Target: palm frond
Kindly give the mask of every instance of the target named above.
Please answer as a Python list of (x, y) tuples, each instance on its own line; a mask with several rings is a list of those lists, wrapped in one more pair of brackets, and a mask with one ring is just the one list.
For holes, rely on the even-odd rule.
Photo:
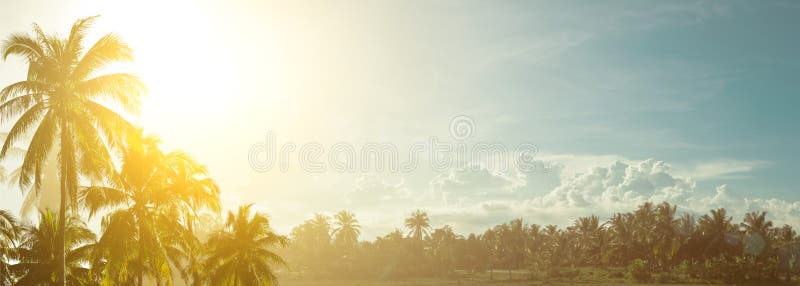
[(6, 60), (9, 55), (19, 55), (30, 61), (34, 59), (43, 57), (44, 55), (42, 48), (37, 40), (33, 39), (29, 35), (20, 33), (13, 33), (4, 41), (1, 48), (3, 52), (3, 59)]
[(80, 192), (80, 196), (89, 212), (89, 218), (92, 218), (97, 212), (108, 208), (112, 208), (124, 205), (128, 201), (128, 196), (124, 191), (114, 188), (102, 186), (92, 186), (81, 188)]
[(21, 189), (25, 189), (33, 183), (34, 191), (38, 191), (41, 184), (42, 169), (47, 159), (58, 132), (57, 127), (55, 113), (48, 112), (42, 119), (33, 136), (30, 142), (29, 147), (25, 154), (18, 178), (18, 184)]
[(96, 71), (113, 62), (126, 61), (133, 60), (132, 52), (129, 46), (122, 41), (120, 37), (113, 33), (108, 33), (100, 39), (89, 49), (76, 66), (72, 74), (73, 80), (82, 80), (89, 76)]
[(76, 60), (82, 51), (82, 43), (88, 30), (91, 26), (96, 20), (100, 16), (93, 16), (79, 19), (74, 23), (69, 34), (67, 42), (67, 48), (72, 54), (70, 56)]
[(23, 114), (20, 117), (12, 127), (5, 140), (2, 150), (0, 150), (0, 158), (4, 158), (6, 154), (13, 146), (16, 141), (30, 131), (30, 128), (40, 121), (42, 116), (48, 111), (44, 103), (38, 103)]
[(127, 112), (138, 115), (141, 97), (147, 92), (146, 86), (137, 75), (126, 73), (114, 73), (95, 77), (82, 82), (76, 87), (76, 93), (86, 96), (91, 99), (109, 99), (115, 103), (119, 104)]
[(45, 94), (49, 93), (50, 88), (48, 84), (44, 82), (35, 80), (26, 80), (24, 81), (20, 81), (7, 86), (0, 91), (0, 101), (5, 102), (15, 97), (20, 96), (34, 94)]

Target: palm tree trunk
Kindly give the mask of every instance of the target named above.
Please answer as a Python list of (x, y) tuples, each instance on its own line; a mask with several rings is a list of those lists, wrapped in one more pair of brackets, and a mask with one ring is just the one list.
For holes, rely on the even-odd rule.
[(138, 261), (141, 267), (139, 271), (137, 279), (138, 279), (138, 286), (142, 286), (143, 284), (143, 277), (145, 273), (145, 261), (144, 257), (145, 247), (141, 228), (142, 228), (140, 224), (139, 229), (139, 231), (138, 236), (139, 234), (138, 248), (139, 248), (137, 257), (139, 261)]
[(61, 285), (66, 286), (66, 243), (65, 228), (68, 204), (68, 200), (73, 192), (72, 188), (77, 186), (77, 176), (74, 161), (74, 148), (71, 136), (71, 131), (66, 121), (60, 121), (61, 148), (59, 156), (61, 168), (60, 180), (61, 186), (57, 241), (58, 241), (57, 256), (57, 267), (59, 268), (57, 272), (57, 285)]
[(64, 191), (64, 180), (62, 175), (62, 187), (58, 219), (58, 229), (56, 241), (58, 241), (57, 256), (57, 265), (58, 269), (57, 274), (57, 285), (66, 285), (66, 263), (65, 259), (66, 243), (65, 235), (66, 213), (66, 195)]

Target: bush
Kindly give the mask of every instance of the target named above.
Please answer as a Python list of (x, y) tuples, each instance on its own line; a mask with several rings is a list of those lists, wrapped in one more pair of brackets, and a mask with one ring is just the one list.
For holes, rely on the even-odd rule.
[(632, 263), (628, 265), (627, 270), (628, 268), (628, 277), (633, 280), (637, 282), (648, 282), (652, 281), (652, 274), (650, 269), (642, 259), (635, 259)]

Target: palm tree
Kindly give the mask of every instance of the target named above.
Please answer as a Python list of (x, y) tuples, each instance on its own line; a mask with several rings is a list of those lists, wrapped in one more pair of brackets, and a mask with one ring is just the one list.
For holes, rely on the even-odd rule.
[(508, 251), (508, 258), (509, 269), (513, 267), (517, 269), (521, 268), (521, 264), (525, 261), (525, 248), (527, 228), (528, 226), (524, 223), (522, 219), (514, 219), (509, 224), (508, 233), (506, 238)]
[(745, 215), (744, 221), (741, 224), (745, 234), (745, 252), (752, 255), (761, 256), (770, 244), (769, 232), (773, 226), (773, 222), (766, 219), (766, 212), (750, 212)]
[(341, 246), (347, 247), (351, 247), (357, 244), (360, 233), (360, 226), (353, 213), (343, 210), (334, 215), (334, 227), (333, 229), (334, 241)]
[(18, 55), (28, 61), (27, 79), (9, 85), (0, 91), (0, 115), (3, 121), (17, 117), (0, 152), (0, 159), (21, 139), (32, 132), (22, 164), (19, 179), (20, 188), (24, 190), (33, 185), (35, 191), (39, 188), (45, 163), (51, 150), (57, 146), (59, 176), (60, 184), (59, 229), (56, 240), (62, 242), (57, 245), (58, 284), (64, 285), (66, 268), (65, 253), (66, 247), (65, 228), (68, 208), (74, 209), (77, 204), (77, 190), (81, 175), (88, 179), (102, 178), (114, 169), (108, 147), (120, 146), (123, 137), (130, 125), (122, 116), (100, 102), (116, 102), (127, 112), (136, 112), (145, 89), (143, 83), (134, 75), (123, 73), (96, 75), (98, 71), (112, 63), (132, 59), (131, 49), (113, 33), (106, 34), (85, 52), (83, 43), (87, 30), (97, 17), (89, 17), (75, 22), (67, 38), (45, 34), (37, 24), (33, 25), (34, 35), (14, 33), (4, 43), (2, 49), (4, 59), (11, 55)]
[(766, 212), (750, 212), (746, 214), (743, 223), (741, 224), (744, 230), (748, 234), (756, 234), (760, 235), (766, 239), (767, 235), (769, 231), (773, 226), (773, 222), (766, 219)]
[(274, 274), (272, 264), (278, 264), (285, 265), (284, 260), (270, 249), (274, 246), (285, 246), (288, 242), (287, 238), (273, 232), (267, 217), (259, 213), (251, 214), (251, 205), (240, 206), (237, 213), (229, 212), (224, 229), (213, 234), (208, 243), (210, 253), (207, 263), (210, 270), (210, 285), (273, 285), (277, 284), (277, 278)]
[(430, 221), (427, 213), (420, 210), (417, 210), (411, 213), (410, 217), (405, 219), (405, 226), (409, 229), (408, 236), (413, 238), (417, 241), (421, 241), (429, 235)]
[(205, 268), (204, 262), (207, 258), (208, 252), (203, 243), (212, 232), (221, 228), (221, 224), (218, 213), (203, 212), (193, 219), (196, 223), (187, 223), (188, 227), (176, 232), (165, 232), (168, 234), (178, 234), (178, 236), (171, 239), (172, 243), (168, 243), (166, 247), (168, 255), (187, 285), (196, 286), (204, 285), (208, 277), (208, 273)]
[(444, 225), (442, 228), (436, 229), (431, 234), (432, 253), (434, 258), (436, 258), (440, 273), (449, 273), (454, 269), (456, 261), (456, 248), (455, 250), (456, 243), (459, 239), (463, 239), (455, 234), (452, 228), (448, 225)]
[(652, 250), (658, 264), (662, 267), (666, 267), (672, 260), (680, 249), (681, 243), (677, 227), (678, 220), (675, 218), (676, 210), (676, 206), (671, 206), (669, 203), (665, 202), (656, 206), (656, 221), (653, 229), (654, 237), (653, 248)]
[(582, 256), (579, 258), (584, 258), (589, 264), (596, 264), (601, 262), (602, 252), (601, 245), (602, 247), (603, 238), (601, 233), (603, 229), (599, 222), (599, 217), (593, 215), (589, 217), (579, 217), (574, 223), (573, 227), (576, 231), (578, 235), (578, 250)]
[(0, 210), (0, 285), (8, 285), (12, 283), (12, 274), (9, 267), (10, 266), (9, 261), (13, 253), (14, 244), (20, 232), (20, 225), (14, 216), (9, 212), (5, 210)]
[(316, 243), (321, 246), (324, 245), (329, 245), (331, 241), (331, 229), (330, 218), (327, 216), (319, 213), (315, 213), (313, 218), (309, 222), (309, 226)]
[(131, 273), (137, 279), (136, 284), (141, 285), (145, 274), (158, 279), (173, 280), (169, 260), (180, 266), (177, 262), (189, 259), (191, 244), (197, 244), (192, 229), (196, 212), (206, 208), (215, 212), (219, 210), (218, 187), (207, 175), (207, 169), (182, 152), (163, 153), (159, 148), (157, 138), (143, 136), (141, 130), (128, 136), (127, 147), (124, 152), (121, 171), (115, 176), (119, 181), (108, 185), (84, 187), (80, 192), (91, 216), (102, 210), (112, 210), (103, 220), (104, 232), (98, 243), (94, 262), (101, 265), (104, 278), (122, 281), (128, 280)]
[(627, 265), (632, 259), (632, 251), (635, 238), (635, 233), (634, 216), (629, 213), (618, 213), (613, 215), (608, 222), (611, 239), (609, 246), (609, 255), (613, 257), (609, 260), (619, 265)]
[(699, 223), (699, 230), (705, 245), (703, 252), (707, 257), (714, 257), (720, 254), (731, 253), (733, 250), (736, 243), (738, 243), (735, 236), (736, 228), (731, 222), (731, 217), (727, 216), (725, 208), (720, 208), (715, 210), (711, 210), (711, 216), (707, 214), (700, 218)]
[[(21, 278), (14, 285), (53, 285), (56, 281), (59, 268), (58, 253), (61, 243), (57, 238), (59, 230), (57, 224), (58, 219), (48, 210), (40, 213), (38, 226), (29, 227), (24, 230), (21, 245), (16, 249), (14, 257), (19, 263), (12, 265), (10, 270)], [(91, 285), (93, 280), (88, 269), (83, 266), (88, 262), (96, 237), (79, 218), (73, 216), (65, 219), (66, 257), (67, 267), (66, 280), (68, 285)]]
[(771, 236), (774, 240), (783, 244), (787, 244), (791, 243), (796, 240), (797, 234), (790, 225), (785, 224), (781, 227), (773, 229)]

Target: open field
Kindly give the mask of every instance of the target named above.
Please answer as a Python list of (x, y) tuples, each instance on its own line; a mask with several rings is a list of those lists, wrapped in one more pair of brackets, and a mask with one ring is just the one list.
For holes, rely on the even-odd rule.
[[(531, 277), (527, 271), (511, 271), (510, 276), (507, 270), (496, 270), (490, 281), (488, 272), (474, 274), (458, 273), (449, 277), (435, 278), (393, 279), (326, 279), (304, 278), (291, 275), (281, 275), (281, 285), (288, 286), (435, 286), (451, 286), (478, 286), (482, 285), (505, 286), (538, 285), (678, 285), (674, 283), (666, 284), (652, 283), (648, 284), (636, 283), (625, 278), (622, 269), (611, 269), (577, 268), (572, 271), (570, 277), (547, 277), (543, 275), (535, 275)], [(697, 281), (685, 279), (685, 283), (678, 283), (682, 285), (723, 285), (712, 281)]]
[(419, 279), (417, 280), (402, 280), (380, 281), (350, 280), (287, 280), (281, 281), (281, 285), (286, 286), (457, 286), (486, 286), (490, 285), (495, 286), (511, 286), (534, 285), (596, 285), (600, 286), (623, 285), (710, 285), (708, 284), (644, 284), (625, 281), (527, 281), (523, 280), (511, 281), (505, 281), (501, 280), (495, 281), (482, 281), (435, 279)]
[[(654, 275), (653, 283), (638, 283), (619, 275), (625, 271), (621, 268), (600, 269), (588, 267), (575, 268), (570, 271), (573, 275), (554, 278), (543, 275), (532, 275), (523, 270), (515, 270), (510, 273), (506, 270), (496, 270), (490, 281), (488, 272), (472, 274), (463, 273), (457, 273), (445, 278), (416, 278), (402, 279), (398, 278), (376, 279), (323, 279), (298, 277), (295, 273), (283, 273), (279, 283), (284, 286), (508, 286), (559, 285), (595, 285), (600, 286), (623, 285), (731, 285), (717, 281), (708, 281), (679, 276), (679, 280), (668, 283), (657, 283), (658, 275)], [(797, 285), (798, 281), (794, 279), (793, 283), (780, 282), (758, 283), (740, 283), (735, 285)]]

